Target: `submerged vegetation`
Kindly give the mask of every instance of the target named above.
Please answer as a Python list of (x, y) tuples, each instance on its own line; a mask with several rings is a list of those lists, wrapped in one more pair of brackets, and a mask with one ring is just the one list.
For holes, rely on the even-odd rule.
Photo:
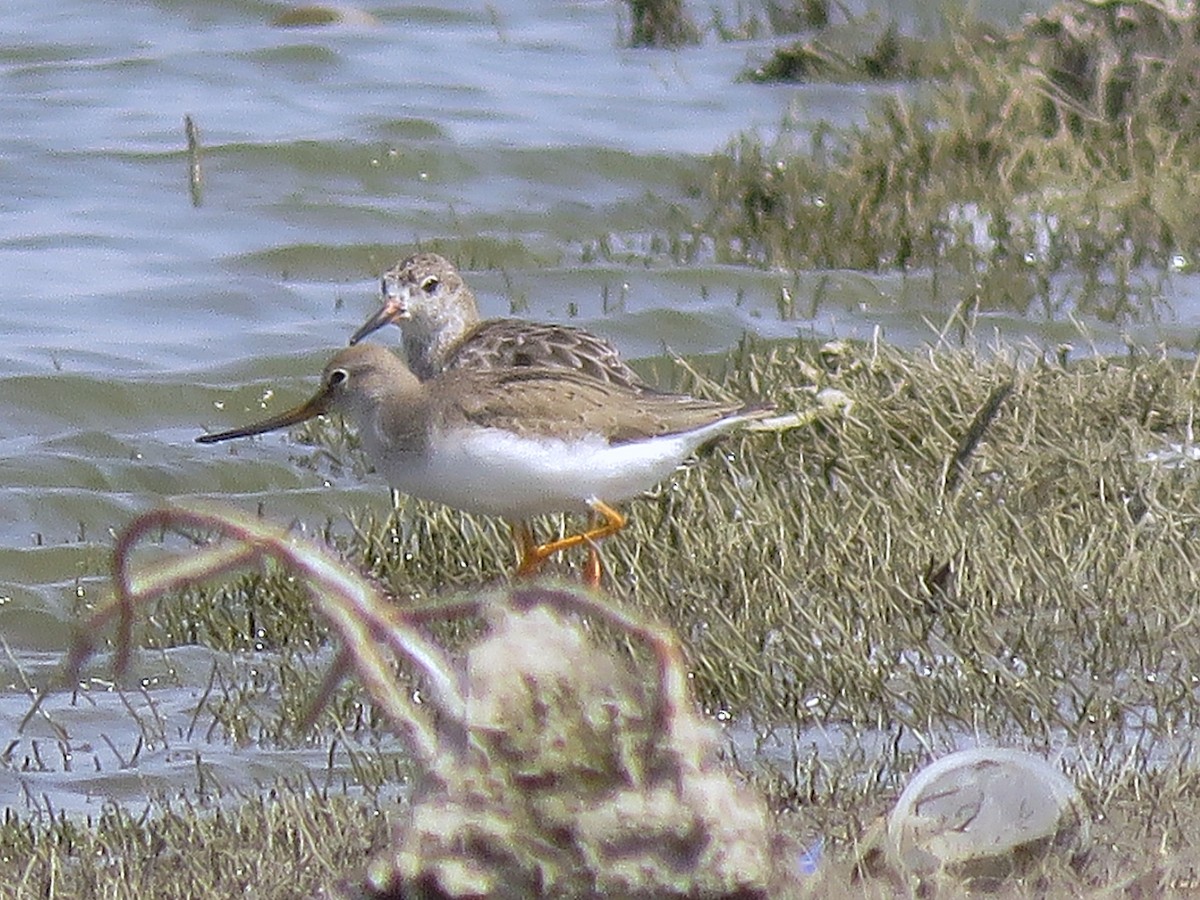
[[(765, 61), (744, 74), (744, 80), (761, 83), (781, 81), (890, 81), (941, 77), (948, 74), (946, 49), (935, 41), (904, 36), (894, 22), (885, 25), (875, 21), (865, 21), (854, 25), (828, 29), (816, 37), (779, 48)], [(980, 38), (988, 34), (980, 27)]]
[(682, 0), (627, 0), (632, 21), (630, 32), (629, 45), (636, 47), (673, 47), (699, 43), (700, 32), (688, 13)]

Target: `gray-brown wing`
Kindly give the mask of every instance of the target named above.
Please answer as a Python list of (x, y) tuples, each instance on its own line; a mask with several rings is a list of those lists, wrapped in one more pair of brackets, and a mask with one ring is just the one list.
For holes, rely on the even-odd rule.
[(599, 381), (639, 392), (653, 390), (621, 359), (617, 350), (607, 341), (584, 330), (568, 326), (536, 323), (515, 319), (494, 319), (479, 323), (463, 340), (446, 362), (445, 369), (482, 366), (492, 368), (538, 368), (567, 369)]
[(613, 443), (624, 443), (658, 435), (673, 434), (698, 428), (748, 408), (735, 404), (718, 403), (682, 395), (636, 391), (597, 380), (566, 369), (536, 368), (514, 368), (465, 371), (452, 378), (454, 401), (446, 413), (479, 425), (498, 427), (522, 433), (574, 437), (598, 433)]

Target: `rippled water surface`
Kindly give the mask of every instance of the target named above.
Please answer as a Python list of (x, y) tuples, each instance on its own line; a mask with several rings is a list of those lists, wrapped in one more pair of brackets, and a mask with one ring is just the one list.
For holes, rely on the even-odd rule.
[[(388, 502), (382, 486), (349, 479), (330, 490), (319, 474), (292, 466), (285, 437), (270, 437), (242, 450), (196, 446), (192, 440), (204, 427), (227, 427), (302, 397), (325, 360), (374, 306), (378, 273), (421, 243), (434, 242), (465, 269), (486, 314), (573, 321), (609, 336), (630, 356), (725, 351), (747, 332), (770, 338), (868, 335), (879, 324), (897, 341), (928, 336), (920, 280), (841, 273), (780, 273), (717, 266), (635, 262), (664, 234), (674, 208), (693, 203), (685, 188), (705, 171), (705, 158), (748, 129), (771, 135), (785, 118), (806, 127), (859, 121), (874, 95), (902, 88), (854, 85), (762, 86), (736, 83), (739, 70), (767, 53), (770, 42), (707, 43), (679, 51), (629, 50), (620, 46), (621, 3), (553, 0), (483, 3), (371, 4), (376, 23), (287, 29), (270, 24), (282, 5), (248, 0), (98, 3), (9, 0), (0, 21), (0, 265), (5, 287), (0, 319), (7, 346), (0, 365), (0, 627), (10, 652), (2, 714), (9, 724), (21, 717), (22, 677), (44, 678), (64, 646), (75, 597), (97, 590), (114, 529), (164, 498), (210, 495), (261, 501), (273, 516), (336, 517), (348, 503)], [(203, 203), (194, 207), (188, 189), (184, 115), (193, 116), (202, 138)], [(820, 280), (824, 304), (785, 321), (777, 303), (781, 284), (810, 296)], [(20, 788), (34, 796), (63, 786), (35, 781)], [(186, 707), (188, 680), (165, 708)]]

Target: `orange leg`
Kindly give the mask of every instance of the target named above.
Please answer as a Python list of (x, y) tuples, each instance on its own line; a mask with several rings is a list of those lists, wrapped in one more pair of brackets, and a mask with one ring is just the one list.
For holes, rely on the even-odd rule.
[[(600, 558), (598, 546), (593, 539), (588, 542), (588, 557), (583, 570), (583, 581), (585, 585), (594, 589), (599, 588), (603, 573), (603, 566)], [(594, 510), (589, 517), (589, 532), (601, 527), (601, 518)]]
[(624, 516), (598, 499), (589, 500), (589, 506), (603, 521), (584, 532), (567, 536), (535, 547), (524, 555), (518, 570), (518, 575), (528, 575), (537, 571), (545, 560), (556, 553), (586, 543), (590, 545), (591, 556), (585, 569), (585, 581), (592, 586), (598, 584), (601, 572), (600, 560), (595, 545), (599, 541), (611, 536), (625, 527), (626, 521)]
[(538, 545), (529, 526), (526, 522), (509, 522), (510, 527), (520, 560), (516, 574), (520, 577), (528, 577), (537, 573), (545, 559), (537, 559), (533, 558)]

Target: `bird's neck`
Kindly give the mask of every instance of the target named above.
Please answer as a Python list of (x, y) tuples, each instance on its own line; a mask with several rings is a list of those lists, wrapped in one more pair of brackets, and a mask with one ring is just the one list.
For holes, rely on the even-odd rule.
[(455, 350), (478, 323), (479, 319), (475, 304), (471, 303), (441, 308), (434, 314), (416, 313), (410, 318), (402, 322), (404, 351), (410, 368), (420, 381), (426, 381), (444, 371), (447, 361)]
[(391, 390), (370, 400), (358, 413), (358, 430), (368, 456), (375, 460), (385, 459), (393, 455), (425, 452), (428, 442), (432, 407), (429, 387), (414, 380), (403, 385), (392, 385)]

